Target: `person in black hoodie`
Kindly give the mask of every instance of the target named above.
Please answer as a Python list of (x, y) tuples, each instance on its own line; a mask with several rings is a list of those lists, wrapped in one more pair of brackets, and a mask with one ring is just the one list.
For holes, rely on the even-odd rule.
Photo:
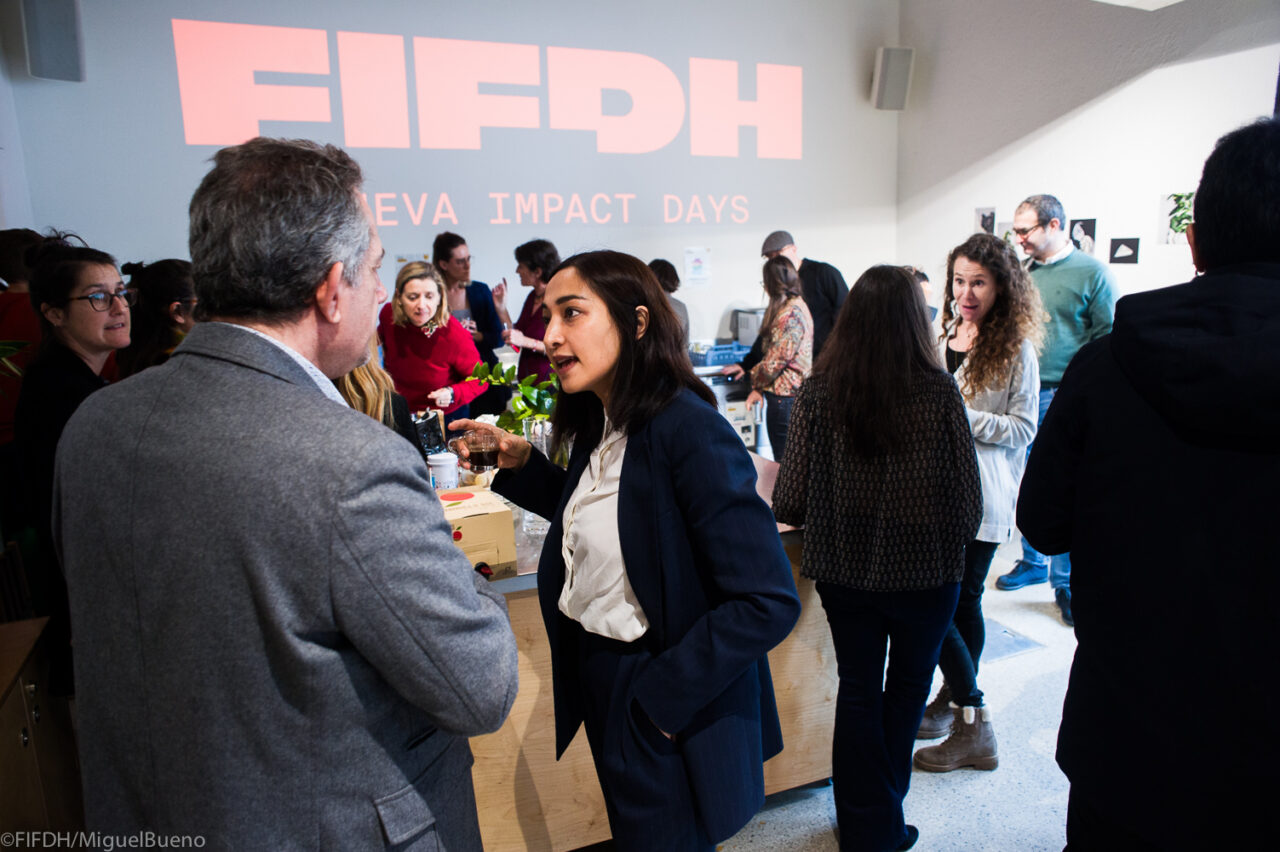
[(1280, 574), (1275, 567), (1275, 527), (1280, 505), (1280, 213), (1280, 120), (1260, 120), (1220, 139), (1204, 168), (1187, 237), (1199, 275), (1189, 283), (1125, 297), (1117, 304), (1113, 333), (1083, 347), (1070, 364), (1036, 439), (1021, 487), (1017, 525), (1042, 553), (1072, 552), (1076, 650), (1058, 740), (1057, 761), (1071, 782), (1066, 829), (1068, 849), (1222, 849), (1270, 834), (1280, 746), (1269, 731), (1280, 710), (1275, 674), (1280, 651)]

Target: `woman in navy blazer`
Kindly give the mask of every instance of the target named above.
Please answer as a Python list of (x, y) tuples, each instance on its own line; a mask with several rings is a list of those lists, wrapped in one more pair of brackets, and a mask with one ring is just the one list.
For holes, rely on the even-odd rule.
[[(709, 389), (694, 376), (684, 351), (681, 327), (655, 277), (640, 260), (618, 252), (601, 251), (572, 256), (552, 276), (544, 302), (547, 348), (563, 388), (553, 418), (554, 444), (573, 443), (567, 470), (562, 470), (520, 438), (502, 432), (496, 491), (551, 521), (539, 567), (539, 597), (552, 652), (557, 757), (584, 724), (607, 807), (615, 843), (622, 850), (709, 849), (741, 828), (763, 804), (763, 761), (782, 750), (781, 734), (766, 654), (790, 632), (800, 611), (788, 558), (783, 551), (772, 514), (756, 492), (754, 466), (741, 440), (714, 406)], [(610, 567), (623, 575), (647, 629), (631, 642), (600, 635), (564, 613), (560, 603), (567, 576), (563, 547), (565, 512), (585, 471), (603, 482), (600, 466), (609, 443), (625, 435), (615, 507), (600, 527), (615, 521), (619, 554)], [(593, 580), (570, 572), (574, 583)]]

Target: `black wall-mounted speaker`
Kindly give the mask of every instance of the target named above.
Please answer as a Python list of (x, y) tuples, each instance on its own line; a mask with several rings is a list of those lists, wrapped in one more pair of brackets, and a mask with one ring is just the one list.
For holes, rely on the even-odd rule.
[(80, 0), (22, 0), (21, 8), (28, 72), (34, 77), (52, 80), (79, 82), (85, 79), (83, 49), (80, 24)]
[(905, 108), (911, 81), (914, 51), (910, 48), (898, 48), (882, 47), (877, 49), (872, 85), (872, 101), (875, 108), (885, 110), (901, 110)]

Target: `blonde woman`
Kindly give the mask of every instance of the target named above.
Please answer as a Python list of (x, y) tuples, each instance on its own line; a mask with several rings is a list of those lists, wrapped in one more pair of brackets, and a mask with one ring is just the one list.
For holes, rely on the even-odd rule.
[(377, 342), (371, 339), (369, 349), (369, 360), (334, 382), (341, 395), (352, 408), (362, 412), (399, 433), (413, 444), (425, 458), (426, 454), (422, 446), (406, 400), (403, 396), (396, 392), (393, 379), (378, 362)]
[(435, 409), (444, 411), (446, 422), (469, 416), (468, 404), (487, 389), (487, 383), (467, 381), (481, 357), (468, 331), (449, 313), (442, 282), (433, 267), (423, 262), (411, 262), (397, 273), (395, 296), (380, 313), (379, 336), (383, 344), (385, 368), (394, 381), (396, 391), (403, 395), (412, 411)]

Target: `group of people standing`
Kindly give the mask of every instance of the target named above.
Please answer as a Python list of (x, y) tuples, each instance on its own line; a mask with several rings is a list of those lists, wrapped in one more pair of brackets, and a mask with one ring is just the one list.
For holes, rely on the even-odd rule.
[[(551, 650), (557, 755), (584, 728), (619, 849), (708, 850), (743, 827), (763, 802), (763, 762), (783, 748), (766, 653), (791, 631), (801, 608), (774, 521), (806, 526), (803, 574), (815, 581), (831, 630), (839, 679), (833, 747), (834, 792), (841, 849), (908, 850), (920, 836), (901, 809), (935, 667), (942, 665), (951, 737), (914, 755), (917, 768), (996, 767), (995, 741), (976, 676), (983, 643), (980, 597), (996, 545), (1012, 536), (1014, 519), (1051, 554), (1082, 544), (1081, 630), (1058, 755), (1073, 784), (1067, 840), (1081, 848), (1175, 848), (1259, 837), (1269, 761), (1255, 761), (1247, 738), (1275, 705), (1274, 688), (1256, 677), (1273, 655), (1274, 574), (1244, 563), (1244, 585), (1194, 583), (1225, 533), (1231, 554), (1260, 557), (1276, 469), (1276, 405), (1249, 406), (1241, 387), (1274, 401), (1280, 125), (1270, 120), (1225, 137), (1206, 166), (1190, 244), (1202, 280), (1123, 302), (1116, 336), (1091, 342), (1061, 375), (1061, 399), (1041, 413), (1055, 320), (1083, 321), (1078, 340), (1101, 335), (1105, 291), (1044, 292), (1047, 281), (1066, 288), (1061, 208), (1029, 198), (1018, 210), (1020, 240), (1044, 232), (1043, 281), (995, 236), (976, 234), (949, 253), (940, 335), (931, 327), (921, 286), (905, 267), (876, 265), (859, 276), (825, 334), (804, 286), (804, 263), (767, 257), (771, 305), (763, 350), (823, 343), (795, 393), (771, 511), (757, 493), (754, 463), (687, 360), (682, 324), (652, 269), (613, 250), (579, 253), (548, 269), (548, 253), (519, 255), (544, 327), (508, 335), (548, 359), (560, 382), (552, 444), (572, 449), (565, 469), (520, 437), (502, 432), (495, 490), (551, 521), (539, 567), (538, 595)], [(65, 377), (92, 391), (65, 423), (49, 500), (76, 631), (85, 801), (90, 828), (122, 837), (157, 828), (207, 837), (217, 846), (480, 849), (466, 738), (501, 726), (517, 691), (517, 655), (503, 600), (456, 549), (420, 457), (364, 414), (348, 410), (333, 383), (371, 358), (383, 249), (355, 162), (339, 148), (258, 138), (220, 151), (192, 201), (191, 249), (201, 320), (167, 362), (100, 391), (106, 359), (129, 342), (131, 294), (109, 255), (89, 252), (32, 278), (32, 298)], [(507, 296), (469, 291), (462, 242), (397, 283), (391, 324), (421, 338), (481, 343)], [(1161, 731), (1183, 730), (1193, 769), (1176, 753), (1149, 756), (1164, 772), (1148, 779), (1129, 724), (1189, 664), (1226, 700), (1203, 732), (1182, 715), (1151, 722)], [(1158, 542), (1163, 566), (1175, 574), (1150, 612), (1129, 612), (1144, 578), (1137, 548), (1156, 538), (1164, 512), (1186, 524), (1195, 561), (1189, 565), (1177, 535)], [(1115, 519), (1085, 504), (1103, 479), (1132, 499), (1159, 474), (1158, 509), (1135, 512), (1145, 537), (1124, 543)], [(1099, 438), (1115, 416), (1133, 457), (1118, 480), (1116, 451)], [(1242, 778), (1251, 810), (1224, 816), (1222, 784)], [(1217, 380), (1236, 390), (1215, 411), (1202, 396)], [(1184, 473), (1226, 505), (1216, 508), (1178, 483)], [(438, 407), (457, 402), (449, 381), (424, 396)], [(460, 417), (457, 428), (498, 428)], [(1050, 341), (1036, 357), (1049, 310)]]

